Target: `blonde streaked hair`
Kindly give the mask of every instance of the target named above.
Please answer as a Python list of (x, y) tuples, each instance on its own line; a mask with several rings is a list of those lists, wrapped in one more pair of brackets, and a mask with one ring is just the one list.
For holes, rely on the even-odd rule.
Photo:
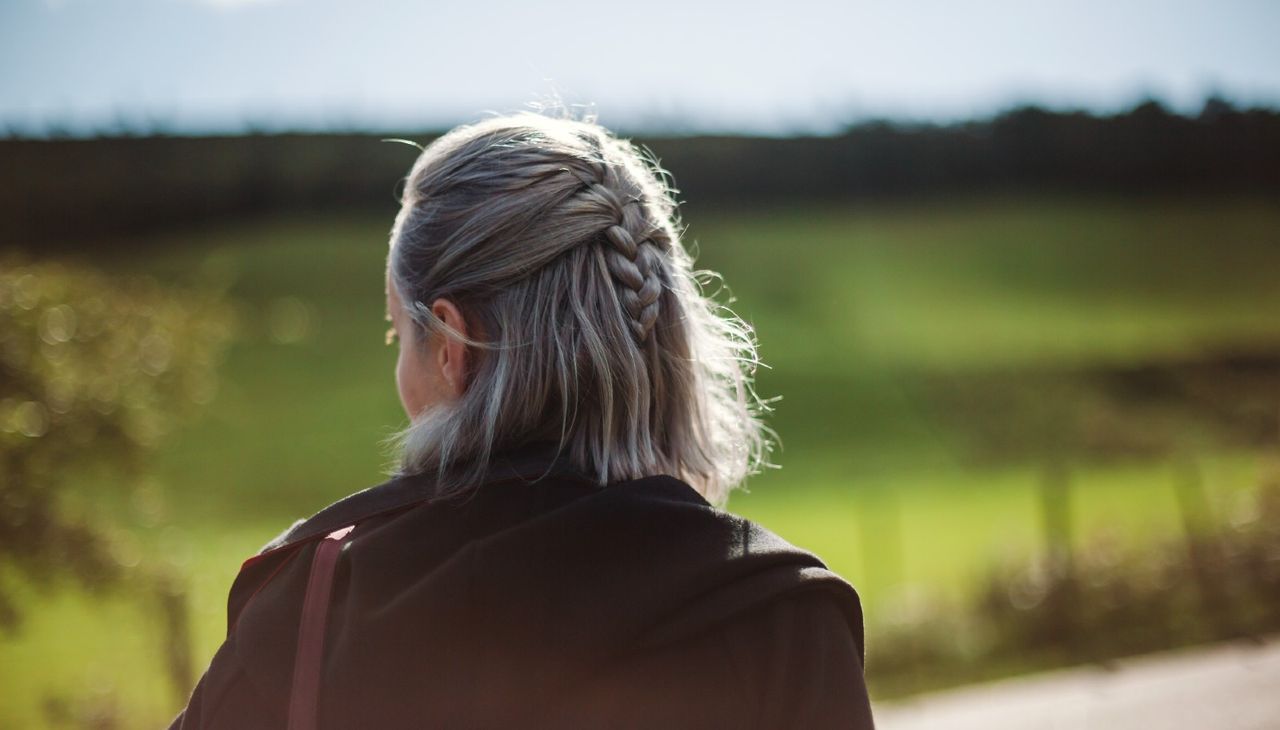
[[(724, 504), (732, 488), (767, 464), (774, 433), (760, 421), (768, 406), (755, 395), (751, 382), (759, 362), (752, 328), (702, 291), (717, 275), (695, 270), (681, 239), (673, 188), (653, 156), (590, 120), (523, 111), (456, 128), (426, 147), (410, 170), (390, 238), (389, 278), (415, 327), (414, 341), (401, 346), (424, 346), (430, 334), (461, 339), (473, 348), (466, 390), (456, 401), (429, 407), (389, 440), (398, 453), (397, 475), (436, 471), (438, 496), (457, 495), (476, 485), (495, 453), (536, 440), (554, 440), (575, 466), (605, 483), (665, 473), (685, 480), (713, 504)], [(429, 304), (443, 296), (461, 309), (471, 338), (463, 337), (432, 314)]]

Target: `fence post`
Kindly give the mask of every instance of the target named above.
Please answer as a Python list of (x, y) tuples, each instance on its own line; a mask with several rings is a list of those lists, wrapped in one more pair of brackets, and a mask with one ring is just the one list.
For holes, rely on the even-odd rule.
[(161, 616), (161, 638), (166, 672), (179, 706), (185, 705), (194, 686), (192, 654), (192, 641), (187, 596), (178, 580), (168, 575), (160, 575), (155, 580), (155, 593)]
[(1175, 495), (1182, 523), (1187, 554), (1204, 616), (1204, 622), (1213, 639), (1234, 638), (1240, 633), (1232, 620), (1232, 607), (1225, 588), (1225, 561), (1222, 547), (1218, 540), (1212, 508), (1205, 492), (1202, 474), (1194, 457), (1187, 457), (1179, 461), (1174, 486)]
[(1089, 652), (1078, 644), (1084, 639), (1077, 630), (1076, 612), (1080, 610), (1073, 546), (1074, 525), (1071, 514), (1070, 479), (1066, 465), (1061, 459), (1051, 457), (1046, 461), (1041, 482), (1041, 505), (1046, 542), (1047, 575), (1051, 589), (1046, 599), (1048, 603), (1046, 637), (1052, 645), (1060, 646), (1069, 661), (1081, 661)]

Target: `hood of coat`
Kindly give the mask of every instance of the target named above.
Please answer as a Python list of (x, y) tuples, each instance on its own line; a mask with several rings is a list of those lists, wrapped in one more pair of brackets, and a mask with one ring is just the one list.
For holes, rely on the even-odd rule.
[(754, 607), (796, 591), (824, 591), (838, 598), (860, 651), (863, 647), (861, 610), (855, 590), (814, 556), (758, 525), (708, 504), (691, 486), (671, 476), (654, 476), (600, 487), (548, 451), (534, 449), (499, 461), (490, 480), (463, 500), (432, 502), (426, 477), (402, 477), (349, 497), (291, 528), (246, 565), (232, 592), (230, 624), (238, 662), (264, 696), (287, 696), (296, 642), (297, 624), (316, 538), (346, 525), (356, 525), (338, 563), (325, 643), (324, 680), (366, 703), (422, 702), (425, 693), (452, 707), (465, 708), (487, 688), (520, 688), (530, 703), (568, 689), (608, 664), (694, 637)]

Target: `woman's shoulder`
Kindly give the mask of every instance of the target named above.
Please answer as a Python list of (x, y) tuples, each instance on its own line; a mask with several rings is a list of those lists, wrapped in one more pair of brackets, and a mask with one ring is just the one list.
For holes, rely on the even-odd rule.
[(634, 708), (623, 727), (738, 727), (873, 728), (871, 709), (863, 673), (861, 652), (837, 599), (820, 592), (798, 592), (777, 596), (743, 611), (720, 624), (686, 640), (632, 655), (611, 664), (576, 691), (576, 701), (562, 706), (564, 726), (617, 725), (619, 707)]

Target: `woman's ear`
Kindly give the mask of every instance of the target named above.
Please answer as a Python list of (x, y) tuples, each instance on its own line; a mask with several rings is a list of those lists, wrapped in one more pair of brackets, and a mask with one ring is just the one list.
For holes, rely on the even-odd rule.
[[(437, 365), (441, 376), (448, 389), (450, 397), (456, 399), (464, 393), (467, 385), (466, 380), (469, 352), (466, 344), (454, 338), (441, 334), (442, 341), (437, 354)], [(431, 312), (449, 327), (466, 337), (470, 337), (465, 321), (460, 310), (452, 301), (439, 297), (431, 305)]]

